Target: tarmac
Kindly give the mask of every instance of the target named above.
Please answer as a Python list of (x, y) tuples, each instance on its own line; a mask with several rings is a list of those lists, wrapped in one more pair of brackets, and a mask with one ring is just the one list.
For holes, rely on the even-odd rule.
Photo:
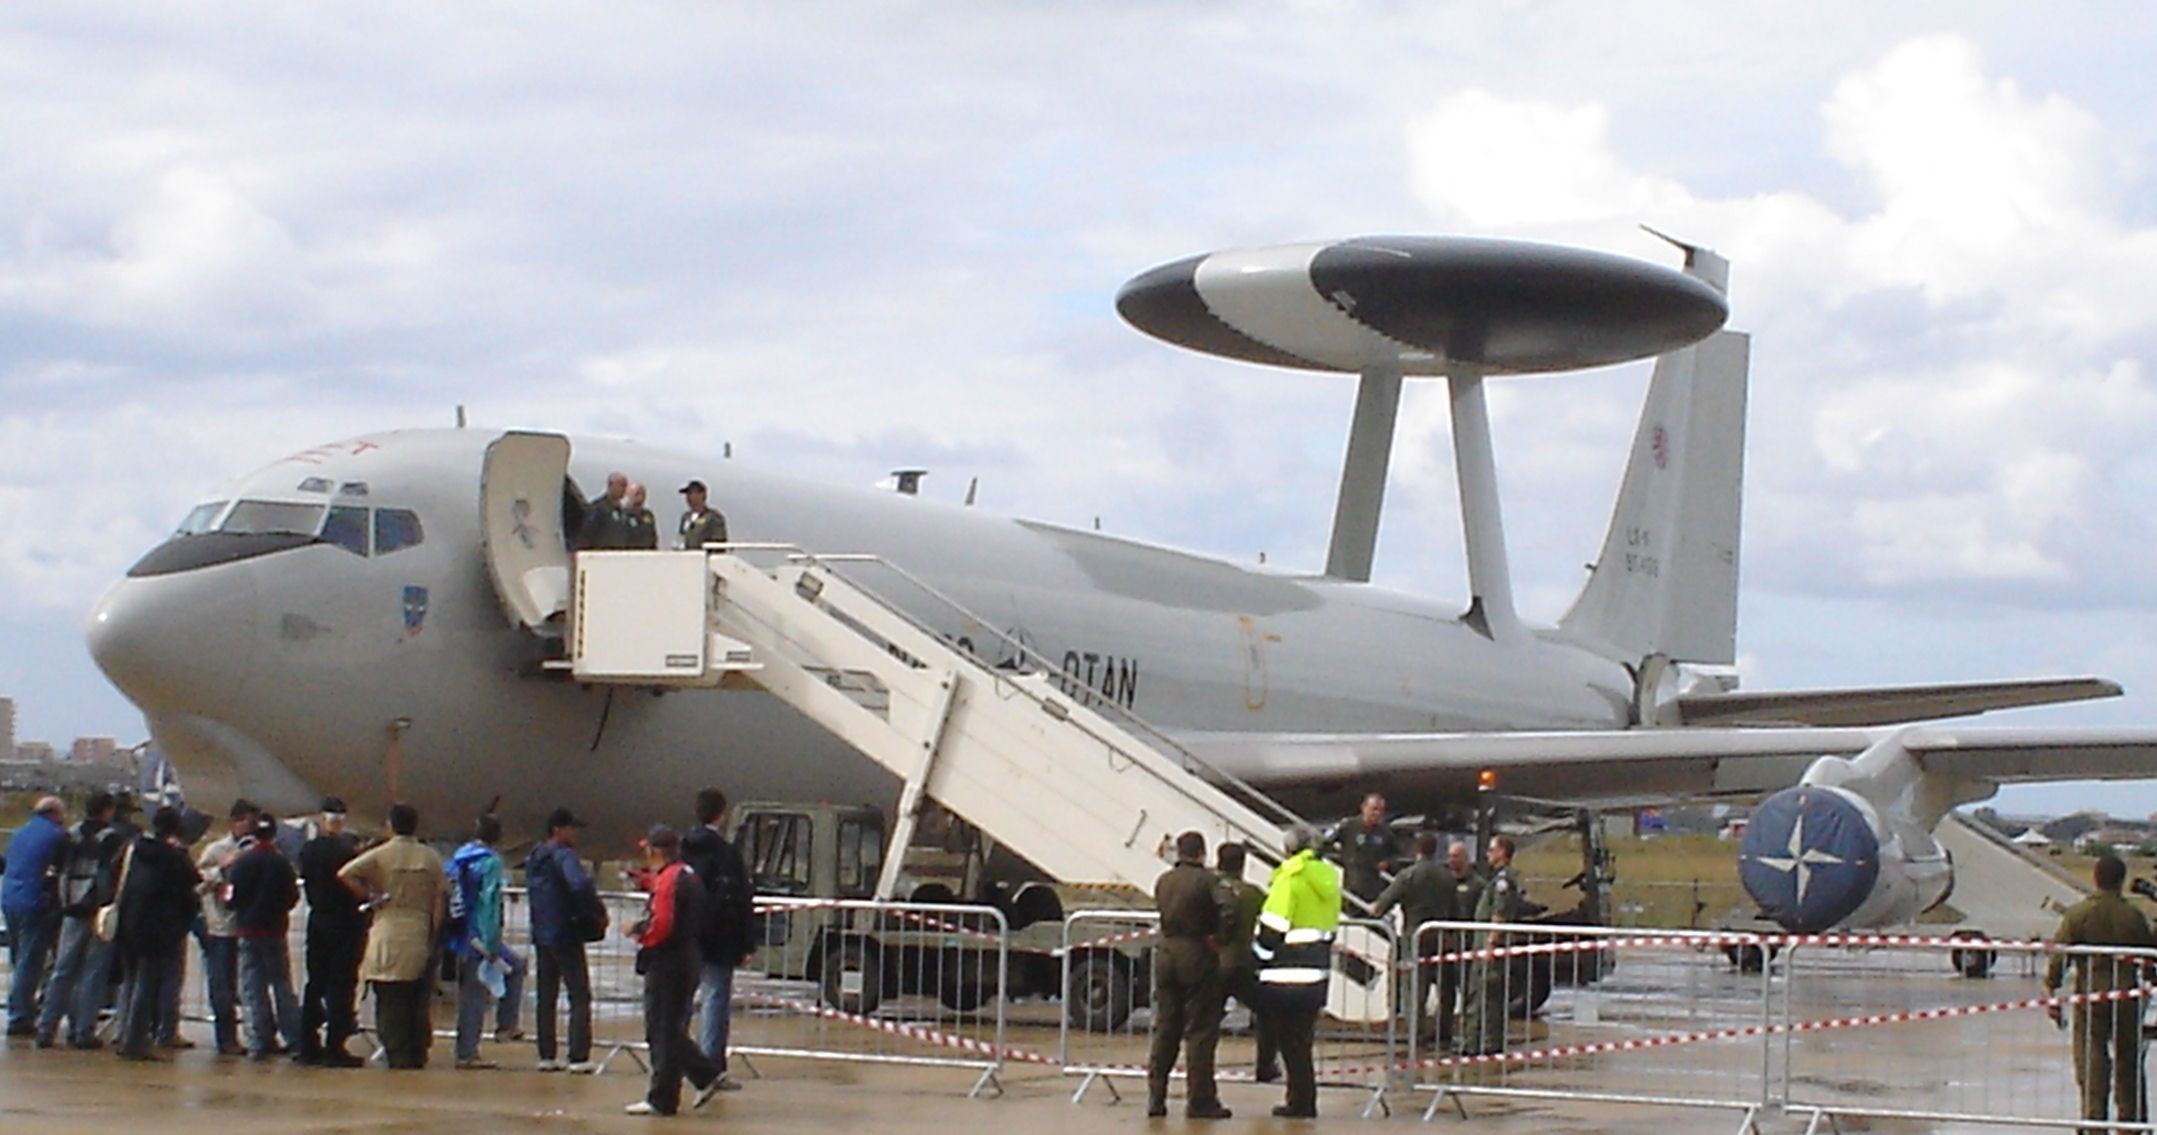
[[(1141, 1094), (1127, 1085), (1119, 1103), (1098, 1087), (1074, 1104), (1075, 1080), (1050, 1069), (1006, 1070), (1002, 1095), (967, 1099), (971, 1072), (763, 1057), (742, 1091), (719, 1094), (706, 1108), (667, 1119), (624, 1115), (623, 1106), (642, 1097), (643, 1071), (625, 1059), (596, 1077), (530, 1071), (530, 1044), (487, 1046), (504, 1069), (456, 1071), (440, 1048), (428, 1070), (324, 1069), (214, 1057), (197, 1048), (156, 1066), (124, 1063), (104, 1052), (38, 1051), (15, 1039), (0, 1054), (0, 1128), (14, 1135), (72, 1132), (216, 1131), (223, 1135), (456, 1135), (517, 1130), (564, 1135), (702, 1128), (771, 1132), (878, 1132), (893, 1135), (941, 1135), (995, 1129), (1038, 1135), (1185, 1129), (1219, 1132), (1306, 1132), (1361, 1124), (1362, 1093), (1325, 1092), (1319, 1121), (1283, 1120), (1268, 1114), (1281, 1097), (1277, 1086), (1242, 1083), (1223, 1084), (1223, 1100), (1237, 1115), (1228, 1121), (1186, 1121), (1175, 1104), (1168, 1119), (1146, 1119)], [(1403, 1098), (1392, 1115), (1367, 1121), (1375, 1131), (1405, 1124), (1412, 1130), (1667, 1135), (1736, 1130), (1735, 1113), (1549, 1101), (1477, 1100), (1469, 1104), (1470, 1122), (1445, 1109), (1429, 1125), (1417, 1122), (1427, 1097)], [(1802, 1130), (1802, 1120), (1764, 1124), (1767, 1130)], [(1918, 1126), (1876, 1127), (1871, 1130), (1926, 1130)]]

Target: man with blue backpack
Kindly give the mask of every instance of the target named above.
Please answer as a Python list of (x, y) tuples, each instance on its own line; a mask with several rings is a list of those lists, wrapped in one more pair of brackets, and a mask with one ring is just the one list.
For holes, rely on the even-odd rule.
[(517, 1023), (525, 969), (524, 963), (503, 941), (505, 868), (496, 847), (503, 835), (499, 818), (487, 813), (476, 821), (473, 839), (456, 852), (448, 866), (449, 908), (442, 938), (457, 961), (458, 1007), (455, 1066), (460, 1069), (492, 1069), (499, 1065), (480, 1056), (479, 1044), (487, 1011), (499, 1001), (496, 1040), (515, 1040), (523, 1034)]

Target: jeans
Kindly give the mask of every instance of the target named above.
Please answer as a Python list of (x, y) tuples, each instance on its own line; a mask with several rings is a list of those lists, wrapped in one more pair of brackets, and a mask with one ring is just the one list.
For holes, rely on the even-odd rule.
[(162, 949), (150, 951), (125, 960), (126, 988), (121, 1015), (120, 1048), (123, 1053), (140, 1056), (148, 1053), (153, 1040), (171, 1039), (154, 1036), (162, 1022), (163, 1006), (167, 998), (177, 998), (176, 977), (184, 972), (184, 944), (183, 940)]
[(590, 1061), (592, 1044), (591, 987), (585, 945), (582, 941), (570, 941), (558, 944), (535, 946), (537, 977), (537, 1047), (540, 1060), (554, 1060), (557, 1054), (557, 1000), (565, 986), (568, 997), (569, 1025), (567, 1043), (567, 1059), (571, 1064)]
[(72, 1018), (68, 1039), (79, 1046), (93, 1041), (99, 1014), (109, 991), (113, 944), (96, 937), (93, 915), (68, 915), (63, 917), (51, 972), (51, 979), (37, 1024), (37, 1035), (48, 1038), (57, 1037), (62, 1017)]
[(229, 1051), (239, 1048), (238, 1023), (238, 970), (239, 948), (237, 938), (209, 935), (200, 939), (204, 966), (204, 982), (207, 988), (214, 1024), (215, 1043), (220, 1050)]
[(57, 908), (40, 910), (8, 908), (3, 912), (11, 943), (12, 982), (8, 999), (8, 1033), (15, 1035), (27, 1034), (34, 1029), (40, 1004), (39, 994), (53, 950), (60, 920)]
[[(458, 956), (457, 1029), (455, 1055), (458, 1060), (476, 1059), (488, 1009), (496, 1006), (496, 1000), (479, 976), (480, 958)], [(514, 1030), (517, 1026), (526, 968), (521, 957), (505, 947), (498, 957), (504, 968), (504, 992), (497, 1011), (497, 1030)]]
[(286, 1050), (297, 1051), (302, 1044), (300, 1006), (292, 984), (288, 940), (283, 934), (274, 937), (233, 939), (238, 944), (241, 978), (245, 991), (251, 1051), (258, 1056), (275, 1051), (281, 1038)]
[(180, 1039), (181, 998), (185, 983), (185, 939), (164, 955), (162, 980), (153, 1032), (153, 1040), (162, 1045)]
[(701, 979), (697, 993), (701, 1003), (698, 1044), (724, 1074), (728, 1068), (727, 1051), (730, 1030), (732, 990), (735, 966), (704, 962), (701, 968)]

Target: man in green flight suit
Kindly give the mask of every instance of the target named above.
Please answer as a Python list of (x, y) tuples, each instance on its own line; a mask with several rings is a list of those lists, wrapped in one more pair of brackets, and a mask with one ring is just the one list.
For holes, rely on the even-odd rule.
[(1386, 886), (1387, 875), (1406, 858), (1404, 845), (1387, 820), (1387, 801), (1383, 795), (1373, 792), (1364, 797), (1357, 817), (1343, 822), (1335, 828), (1328, 846), (1329, 856), (1342, 866), (1344, 889), (1367, 902), (1373, 902)]
[[(2143, 1123), (2146, 1109), (2143, 1080), (2140, 1023), (2146, 998), (2126, 997), (2114, 1000), (2078, 1001), (2073, 1007), (2071, 1025), (2073, 1061), (2082, 1098), (2083, 1119), (2105, 1121), (2109, 1096), (2113, 1118), (2122, 1123)], [(2121, 859), (2107, 854), (2096, 859), (2092, 874), (2099, 892), (2066, 909), (2053, 942), (2062, 945), (2141, 947), (2157, 946), (2146, 918), (2121, 895), (2127, 871)], [(2090, 953), (2053, 953), (2042, 982), (2047, 997), (2057, 994), (2070, 963), (2075, 972), (2073, 993), (2083, 995), (2133, 989), (2141, 983), (2142, 961), (2133, 957)], [(2061, 1006), (2052, 1003), (2045, 1011), (2056, 1022), (2061, 1019)], [(2085, 1133), (2105, 1128), (2083, 1127)]]
[(1455, 909), (1456, 879), (1438, 857), (1438, 835), (1427, 830), (1415, 838), (1416, 861), (1396, 875), (1373, 903), (1373, 914), (1381, 919), (1397, 906), (1402, 912), (1399, 955), (1404, 969), (1397, 979), (1397, 1012), (1411, 1016), (1421, 1037), (1435, 1036), (1448, 1043), (1451, 1039), (1451, 1004), (1442, 999), (1435, 1017), (1428, 1012), (1430, 990), (1438, 975), (1438, 965), (1422, 963), (1419, 958), (1434, 952), (1442, 935), (1435, 933), (1418, 938), (1415, 929), (1428, 922), (1465, 920), (1473, 911)]
[(1176, 838), (1177, 863), (1156, 881), (1155, 898), (1160, 917), (1158, 942), (1154, 951), (1153, 990), (1154, 1019), (1148, 1067), (1148, 1117), (1165, 1117), (1168, 1086), (1180, 1045), (1187, 1050), (1187, 1119), (1227, 1119), (1232, 1113), (1220, 1103), (1214, 1075), (1215, 1054), (1224, 1004), (1218, 951), (1223, 912), (1215, 893), (1216, 875), (1204, 866), (1205, 840), (1201, 833), (1189, 830)]
[(1256, 1041), (1255, 1080), (1264, 1083), (1278, 1079), (1280, 1074), (1273, 1030), (1260, 1007), (1260, 998), (1257, 994), (1257, 967), (1252, 947), (1258, 919), (1266, 899), (1266, 891), (1244, 879), (1248, 852), (1241, 843), (1223, 842), (1216, 850), (1216, 897), (1225, 918), (1220, 944), (1221, 969), (1224, 994), (1233, 996), (1250, 1012)]
[[(1468, 1003), (1462, 1026), (1462, 1053), (1472, 1055), (1496, 1054), (1504, 1050), (1506, 1037), (1509, 959), (1478, 958), (1472, 964), (1468, 986)], [(1498, 835), (1491, 837), (1487, 852), (1492, 871), (1482, 890), (1473, 919), (1483, 923), (1514, 923), (1525, 915), (1528, 903), (1510, 864), (1516, 847), (1510, 836)], [(1501, 931), (1487, 931), (1480, 946), (1485, 949), (1503, 948), (1507, 943), (1507, 935)]]

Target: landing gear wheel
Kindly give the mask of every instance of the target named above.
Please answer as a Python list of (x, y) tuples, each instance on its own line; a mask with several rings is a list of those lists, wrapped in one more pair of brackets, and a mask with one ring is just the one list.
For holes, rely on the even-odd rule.
[[(1956, 947), (1950, 951), (1950, 962), (1957, 973), (1964, 978), (1977, 979), (1988, 977), (1997, 962), (1997, 951), (1974, 947)], [(1988, 940), (1981, 931), (1969, 930), (1959, 930), (1950, 935), (1953, 940), (1981, 943)]]
[(1725, 944), (1723, 951), (1730, 963), (1741, 973), (1760, 973), (1779, 952), (1779, 947), (1771, 946), (1764, 948), (1760, 945), (1751, 943)]

